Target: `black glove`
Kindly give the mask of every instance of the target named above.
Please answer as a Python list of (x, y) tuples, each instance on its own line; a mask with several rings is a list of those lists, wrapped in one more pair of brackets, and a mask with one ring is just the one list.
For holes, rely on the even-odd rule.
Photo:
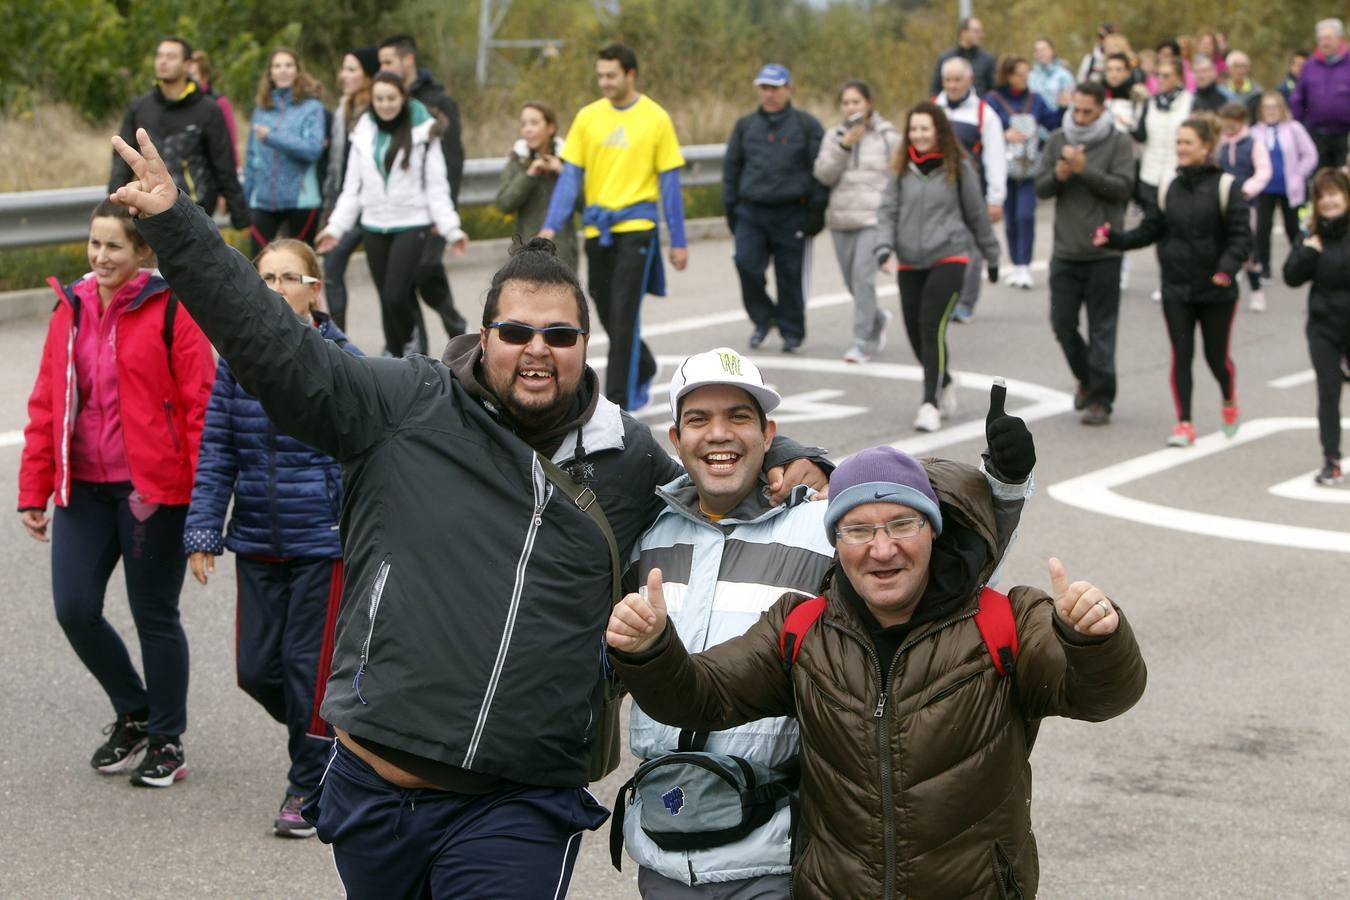
[(876, 263), (879, 270), (890, 258), (892, 253), (890, 248), (884, 246), (876, 248), (875, 254)]
[(988, 449), (984, 455), (987, 469), (1000, 480), (1010, 484), (1017, 484), (1025, 481), (1034, 468), (1036, 457), (1033, 438), (1024, 421), (1020, 418), (1007, 415), (1005, 411), (1006, 386), (999, 378), (991, 388), (990, 405), (986, 420), (986, 437)]
[(988, 265), (988, 276), (990, 284), (998, 284), (999, 268), (995, 262)]

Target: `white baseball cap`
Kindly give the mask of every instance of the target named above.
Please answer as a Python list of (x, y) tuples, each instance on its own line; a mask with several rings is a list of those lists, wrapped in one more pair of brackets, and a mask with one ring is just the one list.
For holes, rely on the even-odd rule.
[(726, 347), (720, 347), (687, 358), (678, 368), (670, 383), (670, 405), (672, 416), (678, 423), (680, 399), (694, 390), (711, 385), (727, 385), (743, 389), (752, 396), (766, 416), (779, 406), (782, 396), (766, 385), (757, 366), (737, 351)]

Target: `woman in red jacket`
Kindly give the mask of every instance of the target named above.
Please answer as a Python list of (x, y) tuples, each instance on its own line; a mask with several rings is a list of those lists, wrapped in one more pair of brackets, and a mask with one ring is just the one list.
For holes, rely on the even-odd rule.
[[(23, 524), (33, 538), (47, 543), (52, 525), (52, 583), (57, 619), (77, 655), (105, 690), (117, 715), (90, 763), (107, 775), (130, 770), (132, 783), (163, 788), (186, 776), (181, 736), (186, 726), (189, 646), (177, 610), (185, 569), (182, 536), (214, 366), (210, 345), (160, 277), (144, 267), (152, 256), (126, 208), (105, 200), (93, 211), (87, 248), (92, 272), (66, 287), (51, 278), (57, 296), (29, 409), (22, 460), (18, 506)], [(119, 635), (103, 616), (105, 588), (120, 557), (123, 563), (130, 605), (140, 644), (146, 677), (142, 682)], [(46, 504), (54, 494), (57, 508), (49, 521)]]

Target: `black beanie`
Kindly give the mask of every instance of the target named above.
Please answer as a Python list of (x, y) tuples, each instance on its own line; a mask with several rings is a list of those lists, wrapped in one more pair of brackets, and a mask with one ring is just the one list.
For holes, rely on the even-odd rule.
[(357, 59), (363, 70), (368, 77), (372, 77), (377, 74), (380, 68), (377, 49), (374, 46), (355, 49), (347, 51)]

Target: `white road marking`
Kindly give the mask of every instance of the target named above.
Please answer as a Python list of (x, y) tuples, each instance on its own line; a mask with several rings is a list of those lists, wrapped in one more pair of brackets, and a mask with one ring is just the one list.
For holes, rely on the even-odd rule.
[(1315, 483), (1314, 478), (1320, 471), (1315, 469), (1268, 488), (1268, 493), (1277, 496), (1301, 501), (1350, 504), (1350, 489), (1324, 486)]
[(1307, 369), (1302, 371), (1273, 379), (1267, 382), (1267, 386), (1279, 389), (1284, 389), (1291, 388), (1311, 383), (1315, 381), (1315, 374), (1313, 369)]
[(1288, 547), (1350, 553), (1350, 532), (1304, 527), (1197, 512), (1125, 497), (1114, 492), (1114, 488), (1289, 430), (1317, 428), (1315, 418), (1262, 418), (1243, 423), (1238, 435), (1230, 439), (1217, 432), (1201, 437), (1193, 447), (1185, 449), (1169, 448), (1151, 453), (1052, 485), (1048, 489), (1050, 496), (1061, 502), (1087, 510), (1149, 525), (1225, 539)]
[(0, 448), (14, 446), (23, 445), (23, 430), (14, 430), (10, 431), (0, 432)]

